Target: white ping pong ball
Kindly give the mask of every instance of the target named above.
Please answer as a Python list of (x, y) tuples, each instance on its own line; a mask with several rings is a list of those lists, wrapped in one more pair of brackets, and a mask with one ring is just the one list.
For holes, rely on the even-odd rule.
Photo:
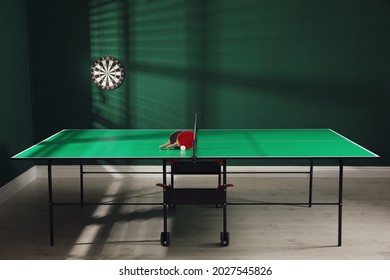
[(180, 148), (182, 151), (186, 150), (186, 148), (183, 144)]

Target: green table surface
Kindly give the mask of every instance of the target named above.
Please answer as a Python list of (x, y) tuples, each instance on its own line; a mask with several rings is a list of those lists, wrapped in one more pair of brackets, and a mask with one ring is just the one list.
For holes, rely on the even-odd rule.
[[(330, 158), (363, 158), (378, 157), (377, 155), (362, 147), (330, 129), (206, 129), (197, 131), (197, 143), (196, 158), (203, 158)], [(193, 148), (185, 151), (173, 149), (160, 150), (159, 146), (167, 142), (172, 129), (77, 129), (71, 130), (65, 129), (14, 156), (13, 159), (168, 159), (193, 158)]]

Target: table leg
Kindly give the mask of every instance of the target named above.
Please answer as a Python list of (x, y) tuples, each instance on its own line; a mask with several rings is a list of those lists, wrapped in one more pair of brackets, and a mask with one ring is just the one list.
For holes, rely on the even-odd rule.
[(163, 167), (162, 165), (163, 171), (163, 185), (165, 186), (167, 182), (167, 176), (166, 178), (167, 174), (166, 176), (167, 170), (166, 172), (167, 164), (165, 158), (163, 161)]
[(227, 164), (226, 160), (223, 160), (223, 172), (222, 170), (223, 174), (223, 185), (226, 185), (227, 183)]
[[(229, 233), (227, 230), (227, 203), (225, 198), (225, 202), (223, 204), (223, 230), (220, 235), (220, 245), (223, 246), (228, 246), (230, 241), (229, 234)], [(223, 175), (223, 185), (226, 186), (227, 182), (227, 164), (226, 160), (223, 160)], [(225, 187), (225, 193), (227, 191)]]
[(83, 173), (84, 175), (83, 168), (83, 164), (81, 160), (80, 161), (80, 206), (83, 207), (84, 205), (84, 195), (83, 178)]
[(343, 160), (341, 159), (339, 159), (339, 193), (338, 212), (338, 246), (341, 246), (342, 244), (342, 216), (343, 196)]
[(309, 187), (309, 207), (312, 207), (312, 197), (313, 181), (313, 159), (311, 159), (310, 162), (310, 170)]
[(54, 232), (53, 205), (53, 200), (52, 181), (52, 167), (51, 160), (49, 160), (48, 163), (48, 185), (49, 205), (49, 216), (50, 236), (50, 245), (53, 246), (54, 244)]
[(227, 230), (227, 206), (225, 202), (223, 205), (223, 230), (220, 234), (220, 245), (223, 247), (228, 246), (230, 241), (229, 233)]
[[(170, 233), (168, 232), (167, 219), (168, 219), (167, 214), (167, 205), (165, 201), (165, 193), (163, 193), (163, 232), (161, 232), (160, 238), (160, 242), (162, 246), (167, 247), (170, 245)], [(164, 158), (163, 163), (163, 186), (165, 186), (166, 186), (167, 182), (166, 160)], [(165, 192), (165, 187), (163, 188), (163, 192)]]

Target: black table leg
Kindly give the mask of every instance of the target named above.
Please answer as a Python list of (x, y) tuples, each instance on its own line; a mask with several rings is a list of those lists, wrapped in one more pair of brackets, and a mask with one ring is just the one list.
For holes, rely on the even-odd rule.
[(54, 244), (54, 230), (53, 211), (53, 200), (52, 181), (52, 169), (51, 160), (49, 160), (48, 163), (48, 185), (49, 205), (49, 215), (50, 235), (50, 245), (53, 246)]
[[(163, 194), (163, 201), (164, 199), (163, 208), (163, 232), (161, 232), (160, 238), (160, 242), (162, 246), (167, 247), (170, 245), (170, 233), (168, 232), (167, 219), (168, 219), (167, 214), (167, 205), (165, 201), (165, 194)], [(163, 183), (164, 189), (163, 187), (163, 192), (165, 192), (165, 187), (167, 183), (167, 172), (166, 168), (167, 168), (166, 160), (164, 158), (163, 163)]]
[(81, 160), (80, 161), (80, 206), (83, 207), (84, 205), (84, 195), (83, 178), (83, 173), (84, 175), (83, 168), (83, 164)]
[(312, 207), (312, 197), (313, 181), (313, 159), (311, 159), (310, 162), (310, 170), (309, 187), (309, 207)]
[(339, 159), (339, 193), (338, 212), (338, 246), (341, 246), (342, 244), (342, 216), (343, 196), (343, 160), (341, 159)]
[[(229, 245), (230, 237), (229, 238), (229, 233), (227, 230), (227, 204), (226, 199), (225, 202), (223, 204), (223, 230), (220, 234), (220, 245), (224, 247)], [(222, 173), (223, 177), (223, 185), (226, 186), (227, 182), (227, 164), (226, 160), (223, 160), (223, 169)], [(226, 187), (224, 191), (226, 192)]]

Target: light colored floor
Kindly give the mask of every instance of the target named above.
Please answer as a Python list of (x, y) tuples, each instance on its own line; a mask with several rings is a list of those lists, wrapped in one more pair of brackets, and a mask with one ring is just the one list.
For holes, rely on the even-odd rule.
[[(219, 247), (219, 235), (222, 228), (222, 210), (213, 206), (179, 206), (170, 210), (168, 223), (172, 238), (170, 247), (162, 247), (159, 242), (162, 229), (162, 206), (89, 206), (82, 208), (78, 206), (55, 206), (55, 246), (49, 246), (47, 191), (47, 180), (37, 179), (0, 205), (0, 259), (205, 259), (337, 259), (390, 259), (390, 178), (345, 178), (343, 222), (343, 247), (337, 247), (337, 206), (315, 206), (311, 208), (295, 206), (228, 206), (228, 229), (231, 238), (229, 247)], [(231, 176), (229, 182), (236, 185), (228, 191), (228, 201), (302, 202), (307, 199), (308, 178), (304, 176), (296, 177), (272, 177), (264, 176)], [(96, 178), (85, 178), (85, 200), (91, 202), (107, 201), (122, 202), (160, 202), (162, 197), (161, 189), (154, 184), (161, 181), (159, 176), (141, 175), (111, 177), (106, 175)], [(314, 202), (337, 202), (337, 177), (314, 178)], [(79, 179), (54, 179), (54, 197), (56, 202), (77, 202)], [(178, 176), (175, 182), (176, 187), (216, 185), (216, 178), (206, 177)]]

